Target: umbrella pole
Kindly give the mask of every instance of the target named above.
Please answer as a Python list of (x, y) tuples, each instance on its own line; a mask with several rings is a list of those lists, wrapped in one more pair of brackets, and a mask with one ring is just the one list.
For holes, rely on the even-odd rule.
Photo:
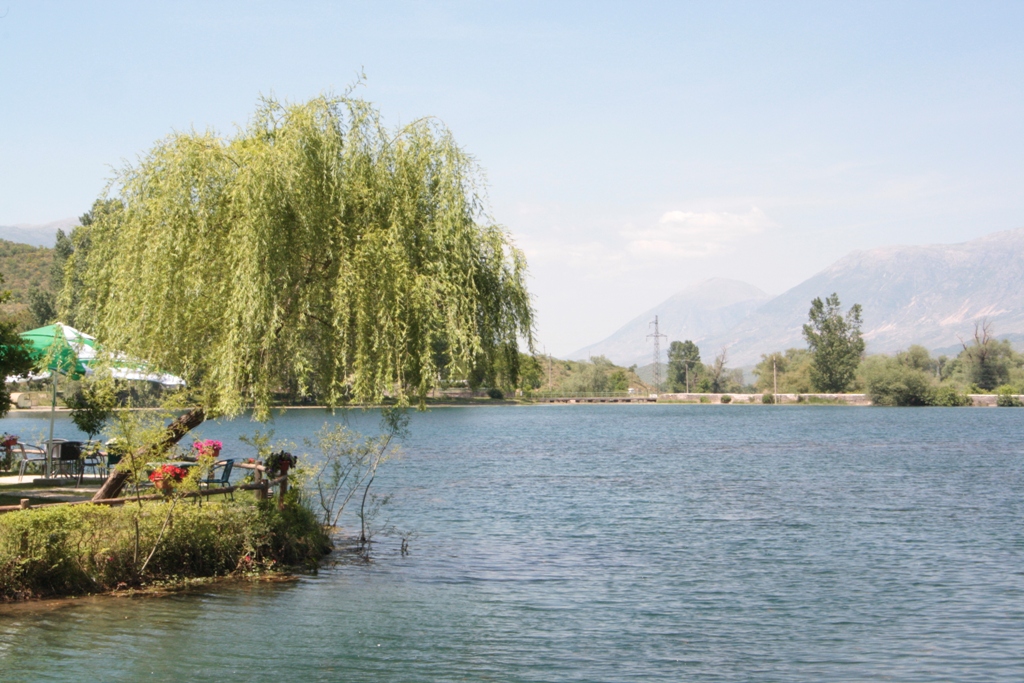
[(57, 374), (55, 371), (51, 373), (52, 380), (52, 398), (51, 413), (49, 435), (49, 439), (46, 450), (45, 473), (45, 478), (49, 478), (52, 470), (52, 448), (54, 436), (54, 429), (57, 387)]

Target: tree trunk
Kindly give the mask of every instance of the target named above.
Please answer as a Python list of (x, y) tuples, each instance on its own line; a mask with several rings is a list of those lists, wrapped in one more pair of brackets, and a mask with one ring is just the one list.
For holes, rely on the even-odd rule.
[[(163, 440), (154, 447), (148, 446), (142, 448), (136, 453), (136, 457), (151, 457), (154, 452), (161, 453), (178, 442), (190, 431), (201, 424), (206, 419), (205, 410), (200, 407), (195, 407), (171, 422), (167, 427)], [(120, 492), (128, 476), (127, 472), (114, 469), (92, 499), (94, 501), (107, 499), (116, 497)]]

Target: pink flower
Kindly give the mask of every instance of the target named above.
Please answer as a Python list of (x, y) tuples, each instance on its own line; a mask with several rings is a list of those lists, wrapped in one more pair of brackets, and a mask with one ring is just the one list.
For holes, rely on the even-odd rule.
[(215, 440), (210, 440), (209, 439), (202, 441), (197, 441), (193, 443), (193, 449), (197, 451), (197, 456), (210, 456), (216, 458), (222, 449), (222, 442)]

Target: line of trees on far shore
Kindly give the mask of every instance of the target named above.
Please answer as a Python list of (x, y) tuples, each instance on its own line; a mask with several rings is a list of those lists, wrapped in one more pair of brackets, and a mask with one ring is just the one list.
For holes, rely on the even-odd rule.
[(662, 385), (654, 388), (651, 377), (638, 374), (636, 366), (621, 367), (601, 355), (585, 361), (562, 360), (546, 355), (521, 353), (515, 368), (502, 362), (478, 365), (460, 385), (476, 389), (497, 388), (506, 396), (519, 389), (526, 396), (538, 391), (561, 393), (644, 392), (648, 391), (727, 394), (762, 393), (769, 404), (776, 394), (865, 393), (875, 405), (898, 406), (957, 406), (970, 404), (969, 394), (997, 393), (999, 406), (1019, 405), (1018, 395), (1024, 394), (1024, 354), (1016, 352), (1008, 341), (994, 338), (992, 325), (983, 321), (975, 326), (973, 337), (962, 340), (962, 348), (956, 356), (934, 355), (918, 344), (893, 354), (866, 354), (861, 331), (863, 309), (857, 304), (844, 311), (837, 294), (812, 300), (803, 334), (808, 346), (763, 354), (750, 376), (736, 368), (730, 368), (727, 349), (722, 349), (706, 363), (697, 344), (691, 340), (673, 341), (669, 345), (665, 376)]
[(721, 393), (762, 392), (766, 394), (845, 393), (866, 393), (875, 405), (902, 406), (957, 406), (970, 404), (969, 394), (996, 393), (999, 405), (1019, 405), (1016, 395), (1024, 393), (1024, 355), (1015, 351), (1007, 340), (996, 340), (989, 322), (977, 323), (971, 340), (962, 340), (962, 349), (954, 358), (943, 355), (934, 358), (924, 346), (915, 345), (891, 355), (882, 354), (864, 355), (864, 344), (861, 334), (861, 307), (856, 304), (843, 315), (838, 296), (834, 294), (824, 300), (814, 299), (803, 332), (809, 348), (795, 348), (764, 354), (753, 370), (753, 384), (742, 385), (740, 372), (727, 370), (725, 349), (709, 364), (702, 363), (699, 349), (692, 341), (672, 342), (669, 351), (669, 386), (670, 390)]

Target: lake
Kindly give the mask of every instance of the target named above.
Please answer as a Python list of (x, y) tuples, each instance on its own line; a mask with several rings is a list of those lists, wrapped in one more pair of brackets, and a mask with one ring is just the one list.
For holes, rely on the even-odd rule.
[[(452, 408), (414, 414), (401, 460), (387, 464), (374, 488), (395, 495), (385, 510), (392, 524), (414, 533), (406, 556), (397, 537), (380, 538), (370, 563), (342, 562), (285, 584), (226, 584), (164, 598), (92, 598), (32, 607), (0, 608), (0, 681), (162, 680), (335, 681), (1024, 681), (1024, 410), (805, 406), (621, 405)], [(300, 441), (329, 419), (371, 430), (377, 422), (373, 412), (330, 417), (321, 411), (295, 410), (275, 419), (276, 435)], [(203, 425), (201, 435), (225, 441), (225, 455), (250, 456), (236, 438), (258, 426), (244, 419)], [(8, 417), (0, 427), (26, 436), (46, 431), (46, 418)], [(74, 435), (63, 417), (57, 435)]]

